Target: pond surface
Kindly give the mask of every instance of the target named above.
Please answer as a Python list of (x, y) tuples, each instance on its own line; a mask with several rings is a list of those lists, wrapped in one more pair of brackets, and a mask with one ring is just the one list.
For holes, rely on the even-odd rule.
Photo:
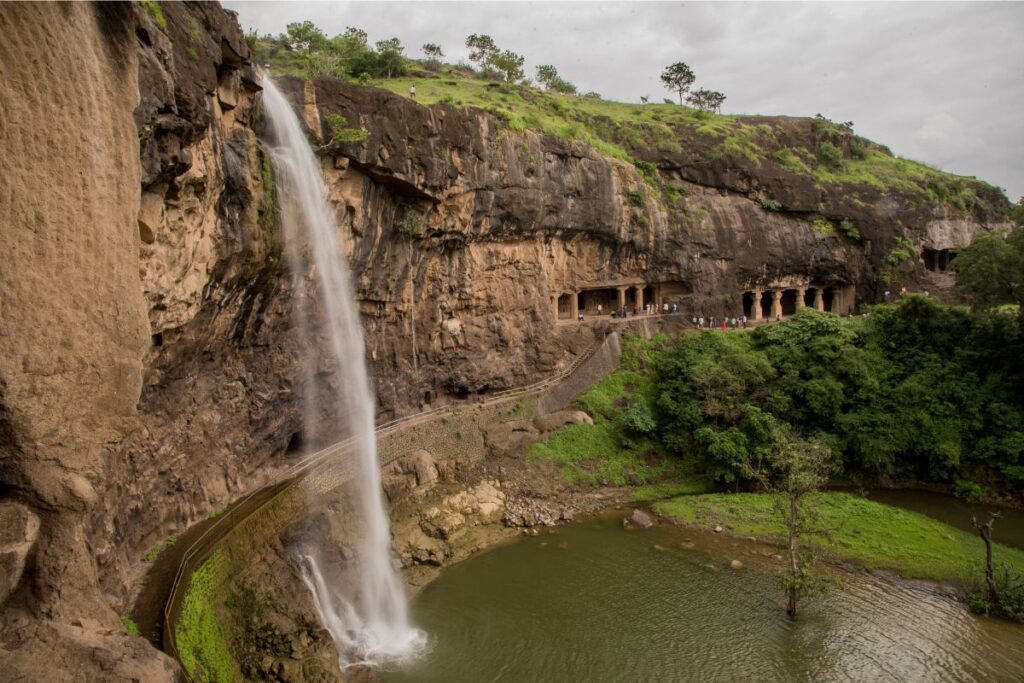
[(989, 512), (999, 512), (1000, 518), (995, 521), (993, 538), (996, 542), (1009, 546), (1024, 549), (1024, 510), (1015, 509), (967, 502), (947, 494), (913, 489), (879, 489), (870, 491), (866, 497), (871, 500), (917, 512), (933, 518), (960, 529), (976, 533), (971, 524), (972, 516), (976, 515), (979, 522), (986, 522), (989, 518)]
[[(1024, 680), (1024, 627), (976, 617), (934, 588), (865, 575), (843, 574), (843, 589), (807, 602), (795, 623), (785, 616), (774, 570), (781, 563), (766, 556), (766, 547), (673, 526), (624, 531), (619, 515), (591, 519), (488, 551), (450, 568), (414, 598), (413, 620), (430, 634), (432, 651), (404, 670), (381, 673), (390, 682), (571, 681), (1019, 681)], [(731, 559), (742, 560), (744, 569), (730, 569)]]

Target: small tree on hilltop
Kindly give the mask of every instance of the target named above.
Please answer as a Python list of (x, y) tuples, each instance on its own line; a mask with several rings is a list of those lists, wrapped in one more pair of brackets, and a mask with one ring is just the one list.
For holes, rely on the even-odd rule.
[(498, 54), (499, 50), (491, 37), (483, 34), (473, 34), (466, 38), (466, 47), (471, 49), (469, 57), (470, 61), (475, 62), (482, 68), (486, 68), (492, 57)]
[(376, 46), (380, 68), (389, 80), (393, 75), (397, 75), (402, 72), (404, 65), (404, 61), (402, 55), (404, 49), (400, 41), (396, 36), (389, 39), (378, 41)]
[(541, 65), (536, 68), (536, 80), (547, 89), (550, 89), (550, 83), (559, 77), (557, 70), (553, 65)]
[(679, 97), (679, 105), (683, 104), (683, 98), (695, 81), (695, 75), (691, 68), (686, 64), (682, 62), (678, 62), (666, 67), (662, 73), (660, 78), (668, 90), (678, 93)]
[(431, 60), (439, 60), (444, 57), (441, 47), (439, 45), (432, 43), (427, 43), (422, 46), (423, 53)]
[(560, 77), (555, 67), (550, 65), (542, 65), (537, 67), (536, 72), (536, 80), (545, 87), (546, 90), (556, 92), (568, 94), (572, 94), (576, 92), (576, 86)]
[(702, 111), (715, 112), (719, 111), (726, 98), (724, 94), (717, 91), (713, 91), (701, 88), (697, 90), (690, 92), (686, 99), (689, 104)]
[(327, 40), (325, 34), (311, 21), (307, 20), (300, 23), (298, 22), (287, 24), (286, 29), (286, 34), (282, 37), (285, 43), (292, 49), (298, 51), (307, 53), (323, 45)]
[(524, 78), (525, 74), (523, 68), (525, 61), (524, 57), (508, 50), (504, 50), (498, 54), (492, 56), (489, 61), (489, 65), (502, 75), (503, 80), (507, 82), (515, 82)]

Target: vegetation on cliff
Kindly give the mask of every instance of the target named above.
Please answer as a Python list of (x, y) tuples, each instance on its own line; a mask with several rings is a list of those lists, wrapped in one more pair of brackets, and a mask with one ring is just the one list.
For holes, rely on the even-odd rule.
[(539, 88), (523, 76), (521, 56), (497, 48), (487, 36), (474, 35), (467, 38), (476, 66), (442, 64), (440, 46), (426, 44), (426, 60), (407, 59), (400, 41), (395, 37), (370, 46), (366, 33), (354, 27), (330, 39), (309, 22), (293, 24), (280, 36), (249, 36), (257, 60), (270, 65), (273, 73), (312, 78), (326, 75), (386, 89), (408, 97), (413, 86), (418, 103), (480, 108), (501, 119), (513, 130), (531, 130), (569, 141), (583, 141), (608, 157), (650, 166), (649, 179), (655, 180), (657, 166), (722, 159), (751, 170), (794, 174), (824, 188), (843, 184), (854, 194), (903, 194), (921, 203), (947, 206), (960, 211), (982, 210), (1005, 216), (1010, 207), (1002, 191), (972, 177), (956, 176), (892, 154), (887, 148), (854, 134), (852, 122), (835, 123), (822, 117), (805, 119), (771, 116), (741, 116), (716, 114), (699, 99), (695, 108), (670, 102), (634, 104), (604, 100), (596, 93), (576, 94), (576, 87), (562, 79), (553, 65), (538, 68)]

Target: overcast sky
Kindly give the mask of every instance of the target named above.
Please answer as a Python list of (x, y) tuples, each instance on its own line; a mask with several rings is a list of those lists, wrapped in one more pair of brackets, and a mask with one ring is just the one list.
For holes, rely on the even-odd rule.
[(685, 60), (697, 74), (697, 85), (726, 93), (724, 113), (811, 115), (820, 113), (836, 121), (852, 120), (858, 133), (890, 147), (895, 153), (956, 173), (975, 176), (1006, 189), (1012, 202), (1024, 192), (1024, 3), (723, 3), (637, 2), (265, 2), (227, 1), (223, 5), (238, 12), (243, 29), (278, 34), (291, 22), (311, 19), (331, 37), (352, 25), (368, 31), (371, 42), (396, 35), (410, 56), (420, 57), (423, 42), (440, 43), (449, 62), (466, 59), (465, 37), (472, 33), (488, 33), (500, 47), (525, 55), (529, 76), (538, 64), (551, 63), (582, 91), (595, 90), (610, 99), (633, 102), (647, 94), (654, 101), (673, 96), (662, 88), (658, 77), (665, 64)]

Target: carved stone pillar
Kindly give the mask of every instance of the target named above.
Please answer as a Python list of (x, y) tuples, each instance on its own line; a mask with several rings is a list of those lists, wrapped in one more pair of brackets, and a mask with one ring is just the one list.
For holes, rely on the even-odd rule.
[(771, 320), (777, 320), (781, 319), (782, 313), (782, 307), (781, 303), (782, 291), (777, 289), (772, 291)]
[(761, 302), (764, 290), (756, 289), (753, 292), (753, 303), (751, 309), (751, 318), (753, 322), (759, 322), (762, 318), (762, 313)]
[(824, 305), (823, 292), (822, 288), (819, 287), (815, 289), (814, 302), (814, 308), (819, 311), (824, 311)]

